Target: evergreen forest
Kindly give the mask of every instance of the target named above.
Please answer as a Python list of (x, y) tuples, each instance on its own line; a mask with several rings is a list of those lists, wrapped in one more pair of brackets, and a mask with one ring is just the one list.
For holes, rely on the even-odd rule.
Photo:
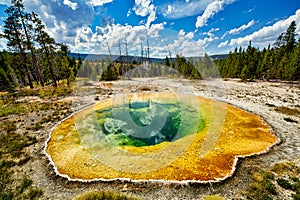
[(293, 21), (285, 32), (279, 35), (272, 48), (270, 45), (262, 50), (259, 49), (252, 46), (251, 41), (249, 43), (247, 49), (239, 48), (235, 48), (234, 51), (229, 53), (226, 59), (217, 60), (216, 63), (219, 69), (221, 76), (225, 78), (240, 78), (245, 81), (257, 79), (266, 80), (283, 80), (294, 81), (300, 79), (300, 39), (296, 39), (297, 35), (295, 31), (296, 31), (296, 23), (297, 22)]
[(73, 58), (68, 57), (69, 50), (67, 45), (56, 43), (54, 39), (46, 32), (46, 28), (36, 13), (30, 13), (26, 11), (22, 0), (12, 0), (12, 5), (5, 10), (7, 17), (4, 21), (4, 33), (0, 35), (1, 37), (6, 39), (7, 43), (7, 50), (0, 52), (0, 89), (11, 89), (15, 87), (22, 87), (29, 86), (31, 89), (38, 86), (52, 85), (56, 88), (61, 80), (65, 80), (69, 84), (75, 79), (75, 75), (80, 67), (81, 62), (78, 62)]
[[(7, 18), (4, 21), (4, 30), (0, 37), (6, 39), (7, 43), (7, 50), (0, 51), (0, 90), (11, 90), (17, 87), (28, 87), (33, 88), (51, 85), (55, 87), (62, 83), (69, 86), (74, 81), (76, 76), (92, 78), (94, 80), (117, 80), (130, 70), (146, 62), (151, 64), (147, 66), (150, 66), (154, 72), (156, 63), (152, 63), (149, 55), (145, 58), (140, 58), (132, 60), (127, 57), (120, 55), (120, 59), (116, 61), (110, 60), (111, 54), (106, 59), (90, 61), (85, 61), (80, 58), (80, 55), (76, 58), (69, 56), (70, 51), (66, 44), (56, 43), (54, 39), (46, 32), (46, 28), (37, 14), (33, 12), (27, 12), (22, 0), (12, 0), (11, 6), (6, 9)], [(271, 48), (271, 44), (262, 50), (252, 46), (251, 40), (246, 49), (240, 47), (229, 53), (226, 58), (213, 60), (206, 54), (203, 58), (189, 59), (179, 55), (174, 58), (163, 58), (160, 64), (173, 69), (181, 75), (187, 78), (197, 79), (222, 76), (224, 78), (240, 78), (244, 81), (249, 81), (257, 79), (266, 80), (283, 80), (294, 81), (300, 79), (300, 39), (297, 40), (296, 27), (296, 23), (294, 20), (285, 32), (279, 35)]]

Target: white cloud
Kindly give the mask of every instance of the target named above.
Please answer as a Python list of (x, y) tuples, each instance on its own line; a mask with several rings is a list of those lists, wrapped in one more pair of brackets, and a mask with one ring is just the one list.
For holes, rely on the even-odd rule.
[(237, 0), (216, 0), (218, 1), (214, 1), (207, 6), (203, 14), (202, 15), (197, 17), (196, 27), (198, 28), (201, 27), (208, 25), (207, 24), (208, 19), (212, 18), (213, 16), (219, 12), (224, 9), (224, 6), (232, 3), (236, 1)]
[(233, 35), (238, 34), (242, 31), (247, 29), (251, 27), (255, 24), (255, 20), (251, 20), (248, 24), (245, 24), (238, 28), (231, 29), (228, 33)]
[[(49, 33), (57, 42), (61, 43), (65, 43), (72, 42), (72, 38), (76, 35), (75, 30), (81, 27), (86, 26), (91, 24), (94, 18), (94, 10), (92, 6), (88, 1), (84, 0), (76, 0), (75, 4), (70, 1), (75, 1), (75, 0), (25, 0), (24, 3), (27, 10), (36, 12), (46, 26)], [(75, 9), (76, 7), (81, 9)]]
[(93, 6), (101, 6), (105, 4), (113, 2), (113, 0), (91, 0), (89, 1), (92, 5)]
[[(76, 52), (80, 51), (85, 50), (85, 53), (93, 53), (102, 54), (100, 53), (108, 54), (108, 49), (107, 44), (109, 44), (112, 54), (119, 54), (119, 50), (118, 46), (119, 44), (119, 40), (122, 41), (122, 47), (124, 50), (124, 42), (126, 37), (128, 45), (129, 54), (134, 55), (138, 52), (140, 52), (140, 48), (141, 44), (145, 45), (148, 35), (150, 46), (153, 51), (157, 47), (159, 43), (158, 41), (160, 36), (159, 32), (164, 28), (163, 24), (153, 24), (149, 27), (143, 25), (137, 26), (114, 24), (106, 27), (96, 27), (96, 31), (94, 32), (88, 27), (78, 28), (76, 31), (76, 35), (74, 40), (71, 46), (72, 51)], [(151, 55), (154, 56), (154, 54)]]
[(210, 36), (202, 40), (197, 41), (193, 40), (194, 34), (192, 31), (187, 33), (182, 30), (178, 32), (165, 29), (164, 22), (159, 24), (153, 24), (149, 27), (142, 25), (136, 26), (115, 24), (105, 27), (97, 27), (95, 33), (88, 27), (76, 29), (76, 36), (71, 46), (71, 50), (74, 52), (80, 52), (85, 51), (85, 53), (108, 54), (107, 42), (109, 46), (112, 54), (119, 54), (119, 40), (121, 41), (122, 51), (125, 54), (125, 46), (124, 42), (126, 37), (128, 45), (129, 54), (140, 56), (141, 48), (141, 43), (145, 48), (147, 37), (148, 36), (150, 48), (150, 56), (163, 58), (169, 55), (168, 48), (165, 47), (168, 46), (172, 52), (172, 56), (175, 56), (175, 53), (180, 53), (187, 57), (204, 55), (203, 45), (207, 46), (210, 42), (215, 40), (215, 36)]
[(150, 14), (153, 10), (154, 5), (152, 3), (151, 5), (151, 0), (135, 0), (135, 4), (133, 10), (134, 12), (135, 10), (136, 15), (138, 15), (144, 17)]
[(182, 29), (181, 29), (178, 34), (178, 37), (181, 38), (187, 39), (187, 40), (195, 38), (194, 37), (194, 32), (191, 32), (187, 33)]
[(170, 45), (170, 49), (176, 49), (176, 53), (181, 54), (186, 57), (196, 57), (204, 55), (205, 49), (209, 48), (211, 44), (219, 39), (219, 38), (214, 35), (213, 32), (219, 30), (218, 28), (213, 28), (215, 29), (211, 29), (209, 32), (202, 34), (206, 36), (202, 39), (194, 40), (194, 32), (190, 32), (186, 33), (184, 30), (180, 30), (178, 34), (176, 39), (174, 39), (174, 42)]
[[(112, 2), (112, 0), (99, 1), (93, 0), (24, 0), (25, 6), (29, 11), (34, 11), (39, 15), (46, 27), (46, 31), (59, 43), (63, 43), (67, 44), (72, 52), (89, 53), (108, 53), (107, 42), (113, 54), (119, 54), (118, 44), (119, 40), (124, 41), (126, 37), (128, 44), (129, 55), (140, 55), (141, 44), (146, 45), (147, 36), (148, 36), (150, 45), (150, 56), (163, 58), (169, 54), (167, 46), (169, 46), (174, 57), (176, 52), (188, 57), (202, 55), (204, 51), (202, 47), (208, 46), (211, 42), (217, 40), (213, 34), (207, 35), (205, 39), (195, 41), (195, 32), (187, 32), (183, 31), (180, 33), (177, 31), (165, 29), (166, 22), (155, 24), (154, 22), (157, 17), (157, 7), (149, 0), (137, 0), (136, 5), (129, 14), (139, 14), (145, 21), (142, 25), (134, 26), (126, 24), (124, 25), (116, 24), (112, 21), (105, 26), (98, 26), (94, 29), (89, 27), (93, 22), (95, 10), (93, 6), (97, 6)], [(125, 45), (122, 41), (122, 52), (125, 52)], [(196, 0), (190, 0), (187, 4), (196, 3)], [(0, 40), (0, 47), (5, 44)], [(208, 0), (204, 0), (203, 2), (208, 2)]]
[(151, 23), (155, 21), (157, 19), (156, 14), (156, 12), (154, 8), (148, 17), (147, 21), (146, 26), (149, 27)]
[(218, 48), (222, 48), (227, 46), (229, 42), (227, 39), (225, 42), (221, 42), (218, 46)]
[[(0, 38), (0, 50), (2, 50), (6, 48), (6, 40), (4, 38)], [(4, 34), (3, 32), (3, 28), (2, 30), (3, 26), (0, 25), (0, 35)]]
[[(151, 0), (135, 0), (135, 4), (133, 10), (134, 11), (136, 15), (143, 17), (144, 17), (148, 16), (146, 24), (147, 27), (149, 27), (151, 23), (155, 21), (157, 19), (156, 14), (156, 9), (154, 5), (150, 3), (153, 1)], [(144, 21), (141, 22), (144, 23)]]
[[(172, 53), (172, 56), (175, 56), (175, 54), (179, 54), (184, 56), (187, 57), (195, 57), (202, 56), (204, 53), (204, 49), (201, 47), (203, 46), (202, 43), (204, 43), (200, 40), (196, 41), (186, 37), (180, 37), (168, 43), (168, 49), (170, 49)], [(166, 54), (164, 56), (168, 55), (168, 52), (165, 51), (166, 47), (164, 47), (163, 52)]]
[(0, 48), (1, 50), (6, 49), (6, 43), (5, 39), (1, 38), (0, 41)]
[(220, 28), (211, 28), (208, 32), (204, 32), (203, 35), (212, 35), (212, 33), (220, 30)]
[(0, 0), (0, 4), (7, 5), (11, 5), (11, 0)]
[(246, 45), (251, 41), (256, 46), (261, 47), (265, 47), (270, 44), (273, 44), (281, 33), (285, 32), (288, 27), (292, 21), (296, 21), (297, 27), (296, 31), (298, 35), (299, 33), (300, 35), (300, 9), (298, 9), (295, 14), (286, 19), (277, 22), (271, 26), (267, 26), (251, 34), (244, 37), (240, 37), (235, 39), (231, 39), (229, 46), (241, 46)]
[[(92, 6), (103, 6), (105, 4), (113, 2), (113, 0), (86, 0), (85, 3), (86, 4), (90, 4)], [(82, 0), (76, 0), (76, 2), (72, 2), (69, 0), (63, 0), (63, 4), (68, 6), (74, 10), (78, 8), (78, 4), (77, 2)], [(24, 0), (24, 3), (29, 5), (29, 4), (33, 3), (34, 4), (42, 4), (43, 2), (44, 1), (39, 2), (38, 0)], [(11, 5), (11, 0), (0, 0), (0, 4), (7, 5)], [(56, 3), (61, 4), (61, 0), (49, 0), (49, 3)], [(26, 8), (28, 7), (27, 5)]]
[(164, 14), (165, 16), (170, 15), (171, 15), (174, 9), (174, 7), (172, 5), (168, 5), (167, 9)]
[(219, 40), (219, 38), (212, 33), (210, 32), (206, 35), (210, 36), (203, 39), (198, 40), (198, 41), (202, 48), (207, 49), (211, 44), (212, 43)]
[(188, 32), (190, 33), (186, 34), (186, 37), (190, 39), (193, 39), (194, 37), (194, 33), (192, 32)]
[(183, 40), (182, 45), (180, 45), (178, 49), (179, 49), (179, 53), (186, 57), (196, 57), (203, 56), (204, 52), (204, 49), (202, 48), (201, 41), (184, 41)]
[(181, 37), (179, 36), (184, 36), (185, 34), (185, 32), (182, 28), (179, 32), (178, 36)]
[(229, 34), (232, 35), (236, 35), (241, 33), (243, 31), (251, 27), (256, 23), (255, 20), (252, 20), (246, 24), (243, 25), (237, 28), (235, 28), (225, 32), (223, 36), (220, 38), (223, 39)]
[(71, 37), (76, 34), (72, 34), (72, 36), (69, 34), (68, 33), (68, 27), (67, 23), (63, 21), (59, 21), (55, 20), (53, 23), (53, 28), (50, 28), (46, 27), (46, 32), (52, 37), (57, 41), (55, 42), (62, 43), (67, 43), (67, 44), (71, 42), (71, 43), (73, 42), (72, 39), (74, 37)]
[(128, 10), (127, 15), (128, 18), (132, 13), (132, 11), (130, 10)]
[(255, 9), (255, 7), (250, 9), (246, 12), (250, 13), (254, 11)]
[(64, 0), (63, 3), (63, 4), (68, 6), (73, 10), (79, 9), (78, 8), (78, 4), (76, 2), (72, 2), (69, 0)]
[(171, 19), (177, 19), (189, 16), (192, 16), (197, 15), (203, 12), (208, 5), (214, 1), (215, 0), (200, 0), (202, 1), (196, 0), (185, 0), (185, 2), (181, 1), (178, 1), (172, 2), (172, 5), (169, 3), (162, 5), (159, 7), (158, 11), (164, 15), (164, 17)]

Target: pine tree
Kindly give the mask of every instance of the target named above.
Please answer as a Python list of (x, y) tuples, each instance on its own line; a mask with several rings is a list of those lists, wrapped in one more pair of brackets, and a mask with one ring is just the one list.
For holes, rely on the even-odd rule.
[[(250, 41), (246, 51), (246, 55), (247, 63), (246, 62), (247, 67), (245, 68), (245, 65), (242, 71), (244, 70), (243, 76), (243, 78), (249, 79), (253, 80), (255, 77), (255, 73), (252, 72), (256, 72), (257, 67), (258, 63), (259, 55), (258, 53), (259, 51), (253, 47), (252, 46), (252, 42)], [(246, 69), (246, 72), (245, 70)]]
[(296, 44), (296, 38), (295, 40), (296, 35), (297, 35), (295, 31), (296, 31), (296, 22), (294, 21), (292, 21), (285, 33), (284, 35), (284, 39), (286, 48), (286, 51), (290, 53), (290, 51), (291, 53)]
[(5, 89), (9, 89), (13, 87), (14, 85), (12, 77), (12, 71), (10, 67), (7, 62), (9, 58), (8, 53), (6, 51), (0, 52), (0, 89), (3, 85)]
[(294, 20), (284, 33), (280, 34), (274, 44), (272, 49), (269, 44), (268, 48), (261, 51), (259, 49), (252, 47), (251, 40), (248, 46), (246, 52), (240, 48), (239, 52), (237, 54), (237, 49), (229, 53), (227, 58), (216, 62), (223, 77), (239, 77), (245, 80), (258, 78), (261, 79), (276, 79), (295, 80), (299, 80), (300, 76), (300, 67), (299, 59), (300, 49), (299, 43), (300, 41), (296, 42), (296, 24)]
[(0, 35), (7, 40), (7, 46), (11, 52), (8, 54), (10, 57), (8, 68), (4, 69), (2, 66), (1, 72), (3, 79), (8, 80), (8, 79), (15, 84), (22, 83), (24, 87), (29, 85), (33, 89), (33, 82), (35, 81), (42, 86), (50, 80), (54, 86), (57, 86), (59, 80), (66, 79), (71, 81), (73, 80), (71, 70), (75, 76), (81, 64), (76, 64), (76, 61), (68, 58), (68, 47), (65, 45), (59, 45), (46, 33), (45, 28), (38, 16), (34, 12), (29, 14), (25, 11), (25, 7), (22, 0), (12, 0), (12, 5), (6, 9), (7, 17), (4, 21), (4, 34)]
[(24, 70), (25, 68), (25, 73), (27, 80), (24, 81), (29, 84), (30, 88), (34, 88), (33, 87), (31, 72), (30, 68), (29, 68), (27, 60), (28, 60), (26, 53), (25, 40), (24, 41), (25, 36), (22, 30), (22, 25), (19, 19), (18, 18), (18, 13), (15, 6), (9, 6), (5, 11), (8, 16), (4, 21), (4, 32), (3, 37), (8, 40), (7, 41), (7, 47), (8, 47), (13, 51), (18, 53), (18, 54), (21, 58), (22, 63), (21, 65)]
[(281, 33), (278, 37), (275, 43), (274, 44), (275, 49), (279, 49), (281, 47), (285, 45), (284, 38), (284, 33)]
[(165, 64), (163, 65), (170, 66), (170, 62), (168, 56), (166, 56), (164, 63)]
[(268, 51), (265, 47), (263, 50), (260, 54), (261, 54), (260, 57), (258, 64), (258, 66), (256, 70), (256, 74), (258, 79), (265, 79), (267, 69), (269, 64), (268, 64), (270, 52), (270, 46), (269, 44)]
[(30, 32), (31, 30), (32, 32), (32, 25), (29, 23), (28, 23), (31, 19), (31, 14), (25, 12), (25, 7), (23, 3), (23, 0), (12, 0), (13, 5), (12, 6), (15, 10), (15, 14), (16, 20), (19, 20), (22, 27), (22, 31), (23, 31), (25, 36), (24, 41), (25, 39), (25, 45), (28, 51), (29, 50), (30, 51), (32, 64), (35, 74), (38, 83), (39, 82), (43, 87), (44, 85), (44, 83), (40, 73), (40, 70), (38, 65), (37, 60), (35, 53), (32, 35)]
[(296, 46), (291, 54), (290, 58), (289, 67), (284, 70), (286, 70), (286, 74), (288, 75), (287, 79), (290, 80), (300, 80), (300, 38)]
[(248, 81), (246, 80), (250, 79), (251, 76), (250, 71), (248, 65), (245, 65), (242, 70), (240, 76), (243, 81)]
[(34, 38), (36, 42), (40, 45), (42, 54), (45, 54), (45, 60), (47, 68), (47, 71), (49, 71), (53, 86), (57, 87), (57, 78), (55, 73), (54, 60), (56, 46), (55, 45), (55, 40), (49, 36), (49, 35), (45, 30), (45, 26), (41, 23), (43, 22), (39, 19), (38, 15), (33, 12), (31, 15), (33, 24), (34, 26), (35, 37)]
[(234, 56), (232, 52), (229, 52), (229, 54), (225, 62), (223, 70), (222, 69), (224, 77), (227, 78), (231, 77), (231, 78), (235, 77), (233, 75), (234, 57)]

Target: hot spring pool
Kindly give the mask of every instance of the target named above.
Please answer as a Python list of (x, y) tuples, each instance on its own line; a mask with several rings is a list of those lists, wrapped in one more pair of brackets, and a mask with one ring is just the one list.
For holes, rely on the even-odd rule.
[(218, 181), (225, 179), (233, 174), (238, 157), (243, 157), (266, 152), (272, 146), (278, 142), (278, 138), (274, 134), (268, 124), (258, 116), (227, 104), (200, 97), (181, 96), (180, 98), (172, 93), (164, 92), (150, 92), (130, 95), (104, 100), (65, 119), (53, 129), (46, 144), (45, 151), (58, 174), (73, 180), (89, 181), (94, 180), (105, 180), (126, 179), (134, 181), (146, 180), (159, 181), (201, 182)]

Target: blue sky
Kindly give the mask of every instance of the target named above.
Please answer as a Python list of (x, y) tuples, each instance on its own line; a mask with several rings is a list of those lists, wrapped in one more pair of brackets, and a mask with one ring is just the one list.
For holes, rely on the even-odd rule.
[[(164, 57), (169, 55), (169, 50), (173, 56), (181, 54), (187, 57), (194, 56), (199, 56), (206, 52), (211, 55), (227, 53), (240, 46), (246, 47), (251, 39), (253, 45), (261, 49), (273, 44), (280, 33), (284, 32), (292, 21), (297, 21), (297, 32), (300, 36), (300, 0), (294, 0), (125, 0), (24, 0), (27, 11), (35, 11), (46, 25), (48, 33), (58, 42), (67, 44), (72, 52), (85, 53), (108, 53), (108, 45), (113, 54), (119, 54), (119, 42), (121, 46), (121, 52), (125, 54), (125, 43), (128, 43), (128, 52), (132, 55), (140, 55), (141, 46), (146, 47), (148, 38), (150, 49), (150, 57)], [(5, 18), (4, 10), (10, 5), (10, 0), (0, 0), (0, 32)], [(0, 48), (5, 48), (5, 40), (0, 40)]]

